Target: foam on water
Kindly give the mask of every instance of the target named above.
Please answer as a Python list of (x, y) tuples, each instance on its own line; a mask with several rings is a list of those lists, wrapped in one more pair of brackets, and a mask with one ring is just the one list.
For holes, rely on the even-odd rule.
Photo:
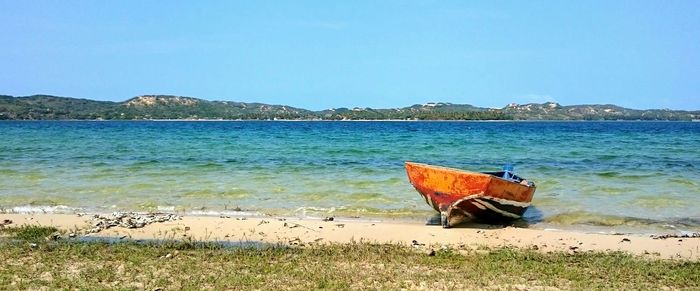
[(63, 205), (49, 206), (41, 206), (25, 205), (20, 206), (15, 206), (8, 208), (3, 208), (0, 212), (4, 213), (27, 214), (47, 213), (54, 214), (70, 214), (74, 213), (79, 212), (80, 208), (71, 207)]

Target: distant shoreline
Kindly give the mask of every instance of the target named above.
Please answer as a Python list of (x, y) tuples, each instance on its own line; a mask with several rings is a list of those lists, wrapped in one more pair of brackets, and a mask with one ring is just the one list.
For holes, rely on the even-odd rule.
[(632, 109), (610, 104), (563, 105), (553, 102), (520, 104), (511, 103), (501, 108), (481, 107), (468, 104), (456, 104), (444, 102), (432, 102), (397, 108), (344, 107), (321, 110), (312, 110), (285, 105), (278, 105), (229, 101), (212, 101), (190, 97), (166, 95), (142, 95), (121, 102), (103, 101), (46, 95), (38, 95), (19, 97), (0, 95), (0, 120), (155, 120), (203, 120), (207, 121), (230, 120), (341, 121), (411, 121), (415, 120), (456, 121), (533, 120), (537, 121), (556, 120), (657, 120), (689, 121), (700, 119), (700, 109), (695, 111), (663, 109)]
[(286, 119), (268, 120), (246, 119), (15, 119), (11, 120), (0, 120), (0, 122), (405, 122), (410, 123), (433, 122), (478, 123), (525, 123), (548, 122), (577, 123), (600, 122), (610, 123), (619, 122), (662, 122), (681, 123), (700, 122), (700, 120), (559, 120), (555, 119), (539, 120), (405, 120), (389, 119), (367, 120), (350, 120), (310, 119)]

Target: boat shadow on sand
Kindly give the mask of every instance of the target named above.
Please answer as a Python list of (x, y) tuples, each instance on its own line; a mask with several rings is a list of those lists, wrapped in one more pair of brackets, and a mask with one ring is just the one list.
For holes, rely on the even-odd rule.
[[(468, 221), (451, 227), (454, 228), (461, 228), (484, 229), (490, 229), (506, 227), (510, 226), (522, 228), (526, 228), (543, 221), (543, 214), (536, 206), (529, 206), (521, 218), (512, 220), (501, 219), (501, 220), (487, 220)], [(441, 216), (439, 212), (428, 218), (425, 225), (437, 226), (441, 226)]]

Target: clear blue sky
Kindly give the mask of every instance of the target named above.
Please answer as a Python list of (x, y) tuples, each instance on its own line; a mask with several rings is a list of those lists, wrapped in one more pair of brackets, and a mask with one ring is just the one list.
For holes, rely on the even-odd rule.
[(30, 1), (0, 0), (0, 94), (18, 95), (47, 94), (105, 100), (120, 101), (142, 94), (170, 94), (208, 99), (272, 103), (315, 109), (354, 107), (393, 108), (434, 101), (470, 104), (487, 107), (502, 107), (511, 102), (521, 103), (555, 101), (565, 105), (597, 103), (611, 103), (633, 108), (700, 109), (700, 1), (305, 1)]

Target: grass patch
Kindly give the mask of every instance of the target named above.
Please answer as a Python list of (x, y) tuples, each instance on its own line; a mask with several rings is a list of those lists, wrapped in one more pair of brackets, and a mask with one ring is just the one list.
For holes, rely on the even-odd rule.
[(157, 287), (171, 289), (341, 289), (471, 289), (489, 288), (514, 289), (526, 287), (554, 287), (566, 289), (619, 289), (700, 288), (700, 263), (658, 260), (649, 260), (620, 253), (581, 253), (577, 254), (557, 253), (546, 254), (528, 250), (500, 249), (485, 253), (454, 250), (439, 250), (432, 257), (407, 246), (359, 243), (304, 247), (222, 247), (215, 244), (175, 243), (154, 244), (81, 242), (45, 242), (32, 249), (25, 243), (0, 243), (0, 261), (6, 262), (0, 270), (0, 288), (34, 289), (44, 287), (66, 289), (153, 289)]
[(48, 237), (57, 232), (58, 232), (58, 229), (54, 227), (48, 226), (26, 225), (14, 227), (6, 227), (0, 228), (0, 233), (6, 234), (11, 238), (20, 240), (29, 241), (35, 242), (43, 240)]

